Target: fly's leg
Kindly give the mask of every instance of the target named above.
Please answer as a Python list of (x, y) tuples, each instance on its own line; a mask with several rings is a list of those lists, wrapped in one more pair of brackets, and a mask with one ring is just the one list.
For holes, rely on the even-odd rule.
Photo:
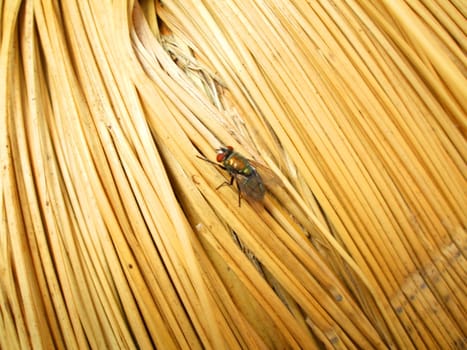
[(230, 182), (225, 181), (219, 185), (216, 189), (217, 190), (222, 187), (226, 185), (231, 186), (232, 186), (234, 180), (234, 176), (231, 176)]
[[(217, 166), (222, 169), (227, 171), (231, 174), (231, 172), (224, 166), (218, 163), (212, 161), (206, 158), (197, 155), (198, 158), (206, 161)], [(226, 185), (232, 186), (235, 179), (235, 176), (231, 175), (231, 177), (229, 182), (225, 181), (216, 188), (216, 190)], [(239, 208), (241, 205), (241, 191), (240, 186), (237, 179), (237, 181), (238, 199)]]
[(226, 168), (222, 165), (218, 163), (212, 161), (206, 158), (202, 157), (198, 155), (195, 156), (200, 159), (201, 159), (210, 163), (214, 165), (219, 167), (224, 170), (227, 170), (227, 168)]
[(237, 178), (236, 185), (237, 183), (238, 197), (238, 205), (240, 209), (241, 206), (241, 191), (240, 186)]
[[(226, 185), (231, 186), (232, 186), (235, 179), (235, 176), (231, 176), (231, 177), (229, 182), (226, 181), (220, 184), (216, 189), (217, 190), (222, 187)], [(241, 205), (241, 193), (240, 186), (237, 179), (236, 183), (237, 185), (238, 194), (238, 198), (239, 208)]]

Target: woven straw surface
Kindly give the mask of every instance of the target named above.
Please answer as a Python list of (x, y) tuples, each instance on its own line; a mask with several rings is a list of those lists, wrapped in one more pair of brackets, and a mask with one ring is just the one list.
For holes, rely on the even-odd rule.
[[(374, 349), (466, 349), (466, 217), (467, 42), (466, 5), (464, 1), (390, 0), (386, 1), (220, 0), (112, 1), (0, 1), (0, 349), (178, 349)], [(252, 161), (267, 190), (263, 201), (254, 201), (244, 192), (239, 207), (237, 186), (218, 186), (229, 179), (228, 172), (202, 158), (216, 162), (216, 148), (227, 144)]]

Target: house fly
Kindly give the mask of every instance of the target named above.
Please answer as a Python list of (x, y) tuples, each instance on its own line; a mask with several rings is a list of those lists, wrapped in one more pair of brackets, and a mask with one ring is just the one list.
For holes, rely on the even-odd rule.
[(230, 182), (224, 182), (216, 188), (216, 190), (225, 185), (232, 186), (235, 180), (238, 191), (238, 202), (240, 207), (242, 193), (243, 195), (256, 201), (261, 201), (264, 197), (266, 189), (262, 178), (256, 169), (262, 166), (235, 151), (232, 146), (227, 146), (216, 149), (217, 155), (216, 157), (217, 163), (205, 158), (199, 157), (204, 160), (214, 164), (227, 171), (230, 176)]

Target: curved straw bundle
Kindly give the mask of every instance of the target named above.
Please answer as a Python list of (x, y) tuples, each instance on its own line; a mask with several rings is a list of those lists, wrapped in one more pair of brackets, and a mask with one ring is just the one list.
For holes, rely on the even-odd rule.
[[(466, 163), (466, 7), (462, 2), (370, 1), (190, 1), (172, 0), (123, 4), (117, 1), (3, 2), (1, 17), (0, 152), (1, 185), (0, 256), (0, 349), (39, 348), (214, 348), (462, 348), (465, 344)], [(243, 202), (238, 208), (236, 188), (215, 189), (228, 174), (195, 156), (201, 153), (212, 160), (219, 144), (233, 145), (238, 151), (269, 166), (282, 183), (272, 184), (263, 204)]]

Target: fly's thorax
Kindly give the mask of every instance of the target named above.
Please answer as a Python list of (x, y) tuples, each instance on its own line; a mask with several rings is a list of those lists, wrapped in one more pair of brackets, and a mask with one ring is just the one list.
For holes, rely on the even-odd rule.
[(224, 160), (224, 165), (229, 171), (246, 176), (249, 176), (253, 174), (254, 170), (246, 158), (235, 152), (228, 157)]

